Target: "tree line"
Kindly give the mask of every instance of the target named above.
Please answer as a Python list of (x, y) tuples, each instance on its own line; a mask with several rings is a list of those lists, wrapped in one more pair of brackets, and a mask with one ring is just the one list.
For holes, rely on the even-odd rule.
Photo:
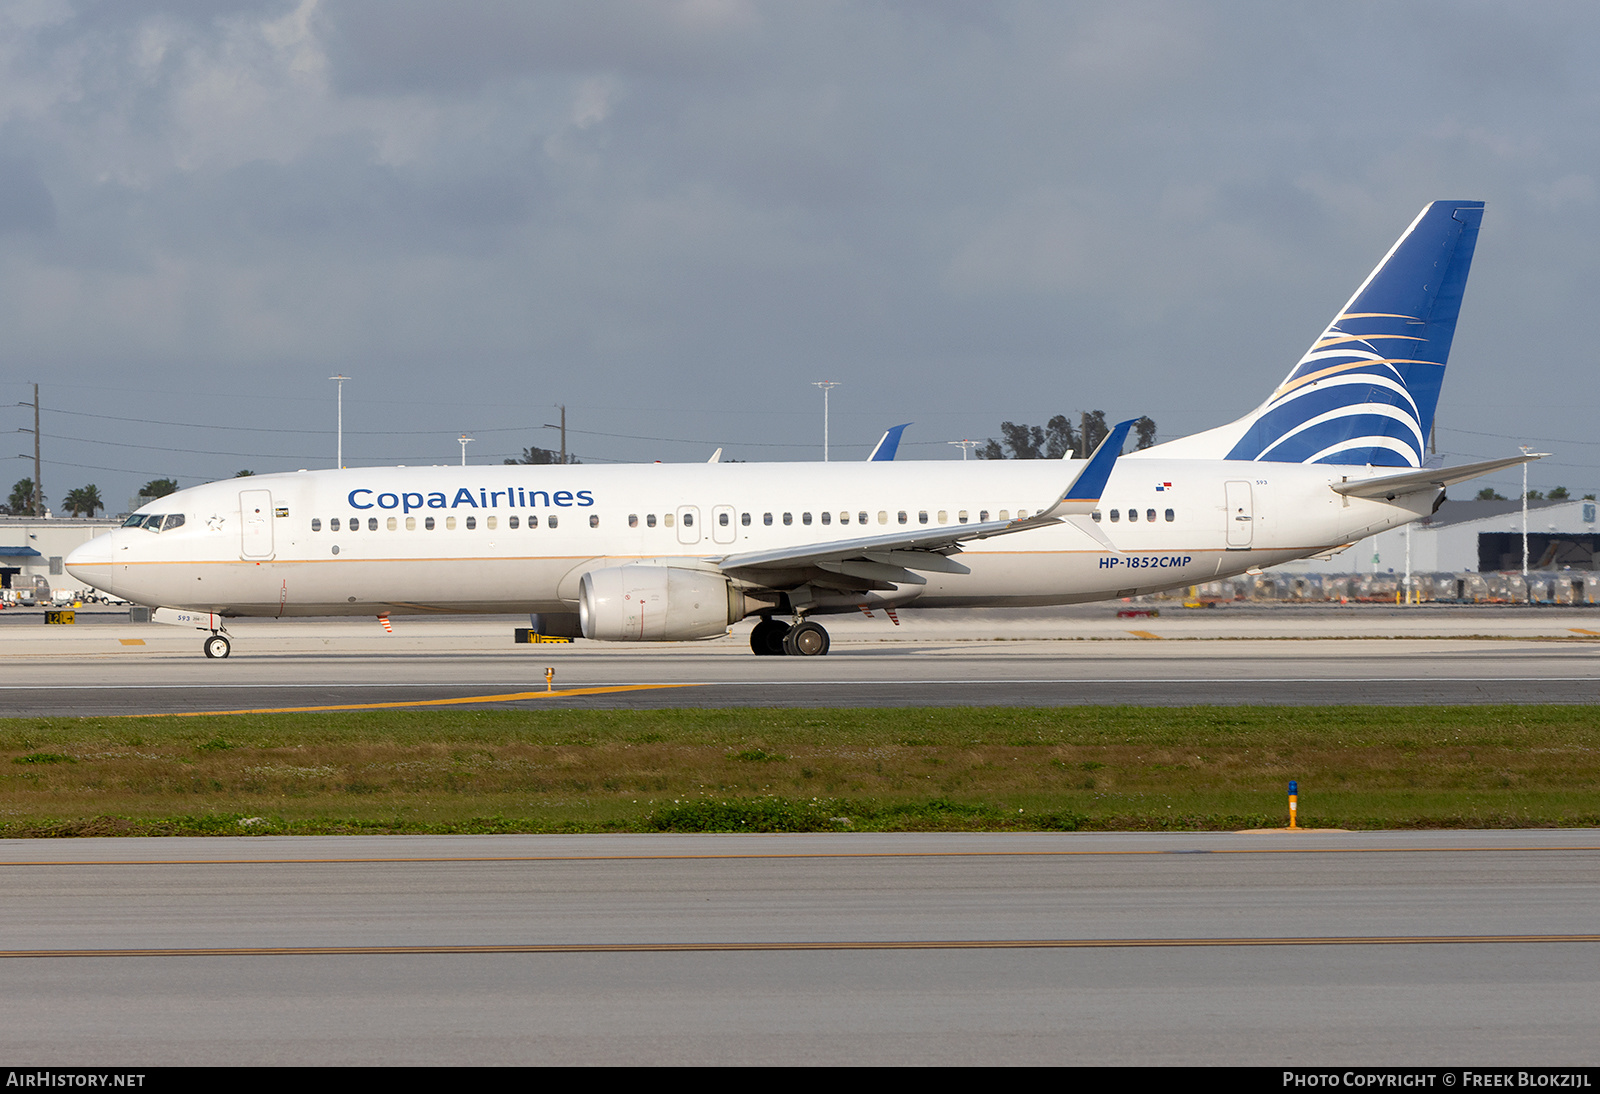
[[(0, 507), (6, 515), (25, 516), (34, 514), (36, 505), (42, 509), (46, 499), (37, 493), (34, 482), (31, 478), (24, 478), (15, 483), (5, 505)], [(73, 516), (93, 517), (97, 512), (106, 510), (105, 504), (96, 484), (91, 483), (68, 491), (63, 502), (64, 511)], [(149, 482), (140, 489), (140, 496), (153, 498), (165, 496), (178, 490), (177, 481), (170, 479), (157, 479)]]
[[(1082, 414), (1077, 430), (1067, 415), (1055, 415), (1043, 427), (1005, 421), (1000, 424), (1002, 440), (991, 438), (975, 452), (982, 459), (1060, 459), (1070, 453), (1085, 459), (1110, 432), (1104, 410), (1094, 410)], [(1141, 417), (1135, 424), (1136, 447), (1141, 450), (1152, 447), (1156, 442), (1157, 425), (1150, 417)]]

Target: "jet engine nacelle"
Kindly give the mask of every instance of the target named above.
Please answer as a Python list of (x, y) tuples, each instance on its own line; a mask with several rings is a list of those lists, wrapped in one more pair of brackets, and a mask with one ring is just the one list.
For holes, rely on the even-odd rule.
[(733, 587), (724, 575), (709, 571), (649, 564), (628, 564), (586, 572), (580, 581), (579, 606), (582, 634), (587, 639), (609, 641), (671, 641), (705, 639), (721, 636), (744, 615), (744, 595)]

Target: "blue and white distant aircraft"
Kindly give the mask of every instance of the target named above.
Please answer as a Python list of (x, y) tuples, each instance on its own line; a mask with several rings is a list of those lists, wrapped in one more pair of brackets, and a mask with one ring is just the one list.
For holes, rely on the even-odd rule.
[(718, 637), (746, 616), (760, 616), (750, 640), (756, 654), (820, 655), (830, 647), (817, 616), (866, 608), (1051, 605), (1123, 597), (1202, 582), (1341, 548), (1432, 512), (1448, 485), (1524, 461), (1519, 456), (1446, 469), (1426, 466), (1426, 447), (1483, 210), (1481, 202), (1443, 201), (1428, 205), (1263, 405), (1229, 425), (1118, 458), (1131, 423), (1119, 423), (1089, 460), (841, 463), (366, 468), (265, 475), (182, 490), (147, 504), (120, 528), (77, 549), (65, 563), (74, 577), (120, 598), (182, 612), (205, 630), (205, 654), (227, 657), (226, 617), (528, 612), (543, 633), (610, 641), (673, 641)]

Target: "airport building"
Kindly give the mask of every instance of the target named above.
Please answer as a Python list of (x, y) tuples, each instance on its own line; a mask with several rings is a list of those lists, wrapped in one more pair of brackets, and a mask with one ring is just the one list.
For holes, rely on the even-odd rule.
[(65, 571), (64, 559), (76, 547), (118, 526), (121, 522), (114, 518), (64, 518), (21, 516), (0, 516), (0, 598), (14, 603), (32, 593), (41, 603), (56, 593), (82, 593), (88, 588)]
[(1600, 603), (1600, 573), (1596, 573), (1597, 507), (1595, 500), (1531, 501), (1527, 510), (1527, 581), (1523, 581), (1523, 513), (1521, 500), (1445, 501), (1436, 513), (1414, 524), (1369, 537), (1335, 556), (1286, 563), (1263, 573), (1247, 595), (1272, 599), (1392, 599), (1403, 594), (1403, 576), (1409, 571), (1413, 577), (1412, 587), (1422, 599), (1563, 603)]

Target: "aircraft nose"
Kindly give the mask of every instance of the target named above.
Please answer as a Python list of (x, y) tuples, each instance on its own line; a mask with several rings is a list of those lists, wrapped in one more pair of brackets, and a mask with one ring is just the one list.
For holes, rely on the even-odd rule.
[(93, 539), (71, 551), (63, 563), (70, 575), (90, 583), (93, 576), (100, 576), (110, 566), (112, 559), (111, 535), (103, 535)]

